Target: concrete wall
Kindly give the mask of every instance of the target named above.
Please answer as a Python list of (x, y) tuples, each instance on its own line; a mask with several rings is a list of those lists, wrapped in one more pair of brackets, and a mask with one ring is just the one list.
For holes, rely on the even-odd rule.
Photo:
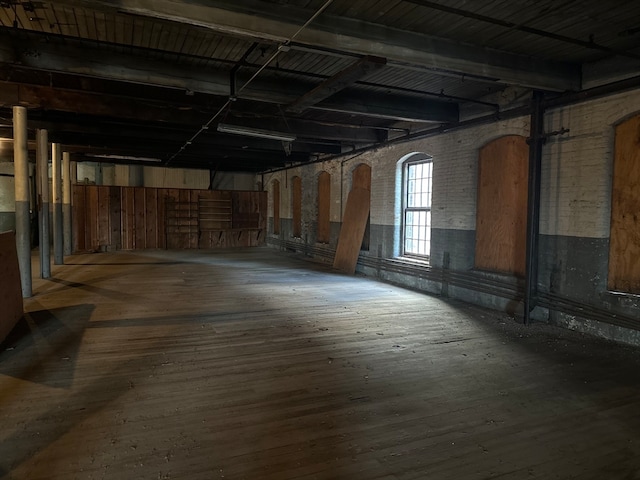
[[(423, 290), (440, 293), (499, 309), (518, 311), (522, 297), (522, 281), (512, 276), (474, 270), (478, 151), (486, 142), (511, 133), (529, 137), (529, 118), (524, 117), (449, 133), (365, 153), (353, 158), (347, 155), (339, 159), (264, 175), (265, 188), (269, 191), (270, 226), (273, 218), (271, 186), (274, 179), (280, 180), (282, 235), (268, 235), (271, 245), (300, 251), (330, 261), (337, 243), (340, 221), (350, 187), (351, 173), (360, 162), (372, 166), (371, 238), (369, 251), (362, 251), (358, 269), (363, 273)], [(607, 292), (611, 182), (613, 155), (614, 127), (620, 120), (640, 111), (640, 91), (635, 91), (549, 111), (544, 118), (546, 131), (570, 128), (569, 134), (549, 138), (543, 152), (539, 288), (542, 294), (541, 307), (533, 313), (536, 318), (634, 343), (638, 337), (633, 319), (640, 318), (640, 296)], [(433, 157), (434, 169), (431, 266), (416, 267), (396, 258), (400, 250), (399, 162), (416, 151)], [(331, 174), (331, 209), (332, 235), (330, 245), (316, 244), (317, 176), (323, 170)], [(291, 238), (291, 178), (296, 175), (302, 178), (303, 195), (302, 238)], [(619, 324), (613, 327), (602, 322)]]

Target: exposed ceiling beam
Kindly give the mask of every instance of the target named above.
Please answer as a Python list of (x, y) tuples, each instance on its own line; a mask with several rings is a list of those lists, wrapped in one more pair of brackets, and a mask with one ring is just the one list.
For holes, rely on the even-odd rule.
[[(120, 124), (112, 125), (100, 121), (92, 122), (87, 120), (75, 122), (66, 121), (62, 122), (34, 119), (30, 117), (28, 123), (30, 128), (39, 128), (48, 130), (50, 139), (55, 142), (58, 135), (73, 139), (79, 142), (92, 144), (101, 143), (116, 144), (123, 141), (156, 141), (159, 137), (162, 144), (172, 144), (173, 149), (179, 148), (192, 130), (187, 127), (176, 126), (170, 129), (159, 129), (152, 125), (131, 124), (127, 125)], [(282, 152), (282, 146), (280, 142), (261, 139), (240, 137), (209, 133), (198, 138), (198, 146), (242, 150), (254, 150)], [(292, 151), (303, 153), (328, 153), (337, 154), (343, 150), (339, 141), (319, 141), (299, 139), (292, 143)], [(11, 130), (10, 125), (5, 128), (0, 126), (0, 134), (4, 129)]]
[[(363, 21), (324, 13), (297, 35), (296, 43), (348, 52), (360, 55), (375, 55), (385, 57), (391, 62), (420, 65), (429, 68), (485, 77), (503, 83), (555, 91), (576, 90), (580, 88), (580, 71), (578, 65), (534, 59), (528, 56), (468, 45), (419, 33), (405, 31)], [(289, 4), (282, 5), (251, 0), (241, 2), (192, 0), (188, 2), (171, 0), (121, 0), (115, 3), (105, 0), (62, 0), (61, 3), (88, 8), (106, 9), (173, 21), (204, 27), (223, 33), (243, 36), (249, 38), (281, 42), (285, 42), (312, 16), (312, 11)]]
[(458, 104), (450, 102), (440, 102), (417, 97), (405, 96), (391, 96), (374, 92), (363, 92), (350, 89), (346, 89), (326, 100), (310, 107), (310, 109), (361, 115), (375, 118), (392, 119), (398, 121), (434, 123), (452, 123), (459, 121), (459, 111)]
[[(0, 38), (0, 63), (39, 70), (101, 78), (112, 80), (180, 89), (186, 92), (197, 92), (224, 97), (230, 96), (230, 85), (228, 73), (220, 70), (197, 68), (190, 68), (164, 61), (157, 61), (133, 55), (107, 51), (96, 54), (95, 49), (42, 42), (39, 36), (37, 43), (23, 42), (18, 45), (15, 38), (5, 33)], [(403, 95), (387, 95), (384, 99), (379, 96), (379, 101), (370, 105), (366, 109), (356, 106), (353, 111), (341, 110), (342, 112), (393, 120), (402, 119), (421, 122), (450, 122), (450, 116), (441, 116), (435, 113), (440, 111), (439, 105), (448, 105), (440, 100), (422, 99), (423, 107), (428, 102), (429, 109), (408, 109), (404, 112), (398, 112), (400, 104), (411, 106), (412, 102), (403, 102)], [(276, 82), (259, 79), (251, 82), (250, 87), (243, 90), (239, 98), (283, 105), (288, 105), (314, 88), (318, 84), (311, 82), (299, 81)], [(238, 79), (248, 79), (248, 73), (243, 77), (238, 73)], [(329, 99), (326, 110), (331, 110), (331, 99)], [(53, 97), (49, 102), (56, 102)]]
[(386, 59), (378, 57), (369, 56), (365, 56), (350, 66), (324, 81), (312, 90), (299, 98), (287, 107), (286, 111), (294, 113), (300, 113), (312, 106), (317, 104), (358, 81), (370, 74), (380, 69), (386, 65)]
[(163, 123), (195, 125), (207, 120), (207, 114), (199, 112), (185, 111), (135, 99), (130, 99), (117, 96), (92, 93), (71, 91), (48, 87), (28, 85), (21, 85), (8, 82), (0, 82), (0, 105), (9, 107), (16, 105), (24, 106), (28, 108), (63, 111), (89, 115), (97, 115), (135, 120), (141, 122)]

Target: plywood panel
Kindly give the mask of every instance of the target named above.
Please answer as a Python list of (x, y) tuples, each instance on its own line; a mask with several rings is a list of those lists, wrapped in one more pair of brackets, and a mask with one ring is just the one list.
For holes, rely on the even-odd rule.
[(359, 164), (354, 170), (352, 174), (352, 188), (362, 188), (371, 191), (371, 167), (366, 164)]
[(23, 305), (21, 281), (18, 263), (15, 232), (0, 233), (0, 342), (2, 342), (13, 328), (17, 322), (23, 315)]
[(330, 243), (330, 216), (331, 194), (330, 189), (331, 175), (327, 172), (321, 172), (318, 178), (318, 201), (317, 224), (317, 242), (324, 243)]
[(272, 187), (272, 191), (273, 199), (272, 197), (273, 211), (273, 233), (279, 236), (280, 232), (280, 184), (278, 180), (274, 180)]
[(528, 178), (528, 147), (524, 137), (512, 135), (500, 138), (489, 143), (480, 150), (479, 161), (475, 264), (476, 268), (519, 275), (524, 275), (526, 254), (526, 233)]
[[(371, 191), (371, 167), (366, 164), (359, 164), (354, 170), (352, 174), (352, 188), (362, 188)], [(368, 217), (360, 249), (368, 251), (370, 246), (370, 217)]]
[(347, 273), (354, 274), (360, 249), (366, 227), (370, 209), (370, 191), (363, 188), (356, 187), (352, 189), (348, 196), (333, 267)]
[(300, 238), (302, 235), (302, 185), (301, 178), (295, 175), (292, 179), (292, 221), (293, 219), (292, 233), (293, 237)]
[(611, 227), (608, 284), (608, 289), (640, 294), (640, 114), (622, 123), (616, 127), (615, 138), (615, 151), (612, 196)]

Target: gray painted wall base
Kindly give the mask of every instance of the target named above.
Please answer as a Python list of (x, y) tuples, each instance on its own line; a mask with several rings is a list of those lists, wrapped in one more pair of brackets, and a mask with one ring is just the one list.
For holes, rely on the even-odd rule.
[[(541, 235), (538, 286), (540, 301), (530, 317), (536, 321), (549, 322), (571, 329), (630, 344), (640, 344), (640, 320), (636, 322), (640, 315), (640, 296), (607, 291), (609, 239), (599, 239)], [(369, 251), (361, 251), (357, 272), (384, 281), (433, 294), (442, 295), (511, 314), (517, 319), (521, 319), (523, 313), (522, 280), (512, 275), (476, 270), (474, 266), (475, 250), (475, 231), (432, 228), (432, 247), (429, 265), (419, 265), (393, 258), (394, 236), (398, 236), (393, 226), (371, 225)], [(269, 235), (268, 243), (286, 250), (299, 252), (327, 263), (332, 263), (340, 227), (340, 223), (332, 223), (331, 244), (316, 244), (309, 233), (300, 238), (291, 237), (291, 219), (282, 219), (280, 236)], [(315, 232), (314, 225), (306, 224), (303, 232)], [(445, 257), (449, 262), (449, 269), (443, 268)]]
[(16, 227), (16, 221), (15, 212), (0, 212), (0, 232), (15, 231)]
[(550, 324), (609, 340), (634, 346), (640, 346), (640, 330), (630, 329), (586, 318), (555, 311), (551, 311), (549, 321)]

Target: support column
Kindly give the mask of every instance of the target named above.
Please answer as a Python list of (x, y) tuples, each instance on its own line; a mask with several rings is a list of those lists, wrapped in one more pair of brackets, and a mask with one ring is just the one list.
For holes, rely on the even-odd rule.
[(63, 251), (64, 255), (71, 255), (72, 251), (72, 219), (71, 196), (71, 169), (70, 152), (63, 152), (63, 234), (63, 242), (64, 246)]
[(27, 111), (25, 107), (13, 106), (14, 163), (16, 232), (16, 243), (21, 280), (22, 292), (23, 297), (32, 297), (31, 257), (30, 226), (29, 174), (28, 154), (27, 145)]
[(532, 100), (533, 104), (532, 113), (530, 121), (529, 156), (528, 197), (526, 252), (525, 293), (524, 302), (524, 324), (530, 324), (530, 314), (537, 304), (538, 298), (538, 291), (537, 287), (538, 279), (539, 222), (540, 214), (542, 149), (545, 142), (544, 129), (544, 121), (543, 92), (534, 91)]
[(40, 270), (41, 278), (46, 279), (51, 277), (50, 236), (50, 207), (49, 196), (50, 198), (48, 167), (49, 153), (48, 138), (48, 134), (47, 130), (38, 129), (36, 133), (37, 164), (36, 175), (39, 181), (40, 206), (39, 217), (39, 234)]
[(54, 206), (53, 213), (53, 224), (54, 264), (56, 265), (64, 265), (63, 238), (62, 196), (62, 157), (61, 146), (57, 143), (52, 143), (52, 172), (53, 202)]

